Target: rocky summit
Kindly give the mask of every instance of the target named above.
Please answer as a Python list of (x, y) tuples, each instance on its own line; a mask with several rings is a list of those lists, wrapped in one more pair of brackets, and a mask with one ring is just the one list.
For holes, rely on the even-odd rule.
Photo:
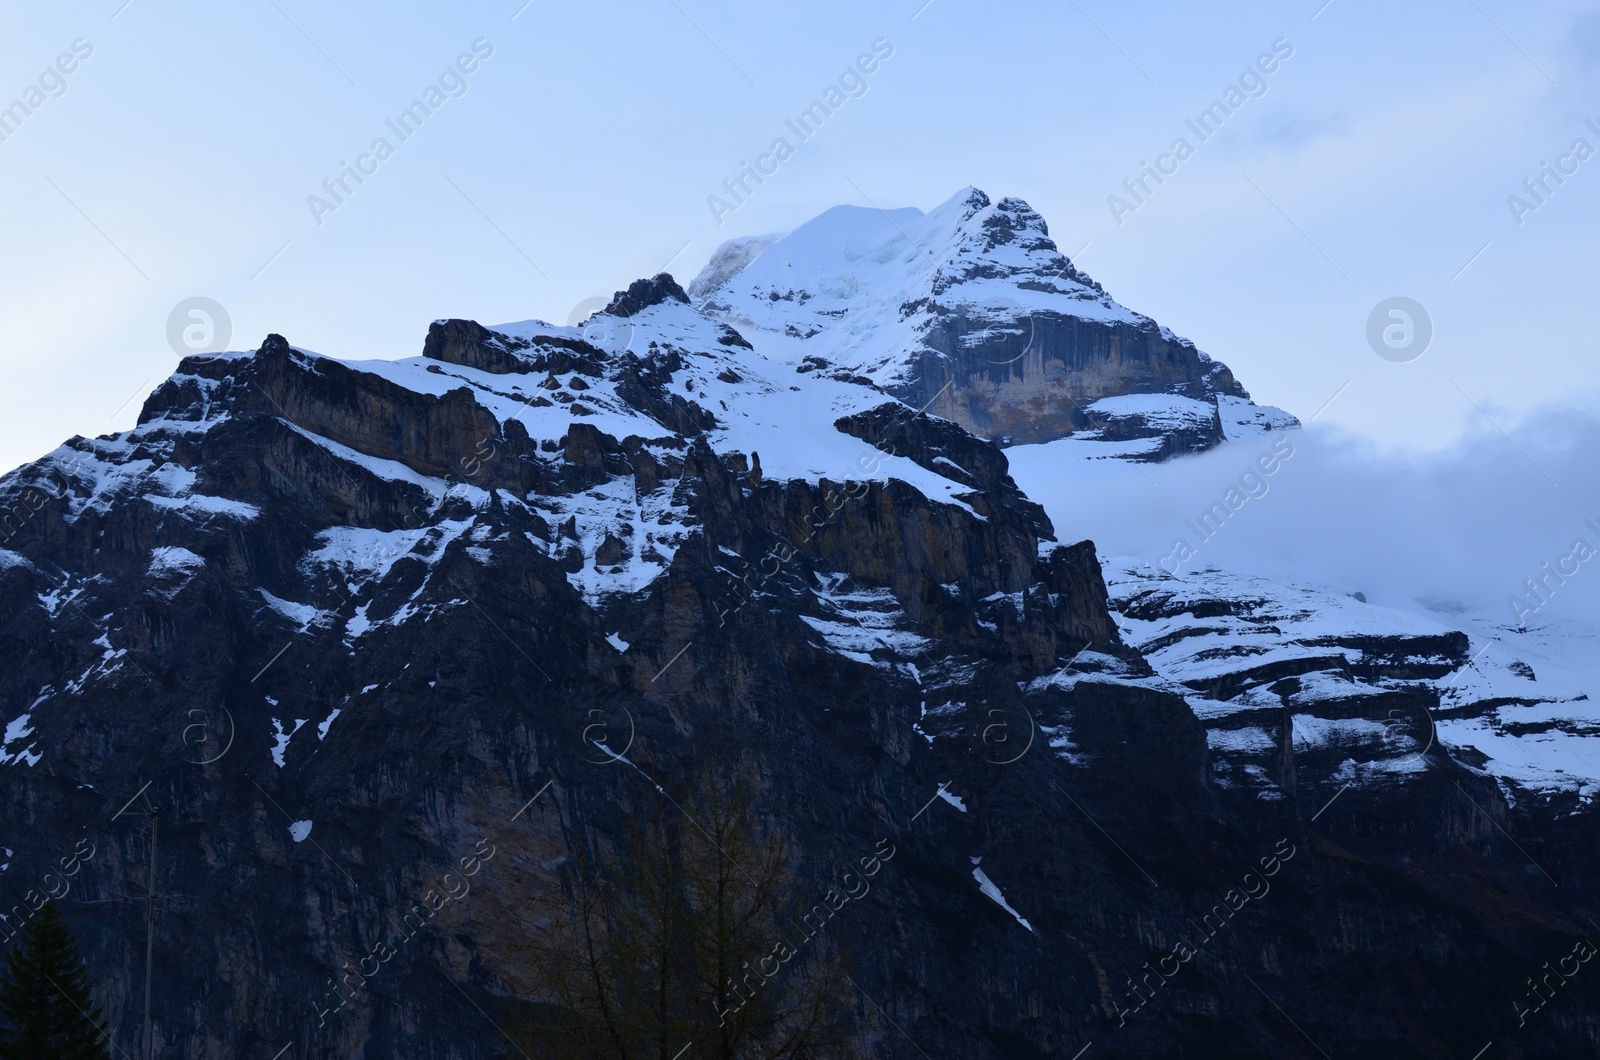
[[(839, 1012), (869, 1054), (884, 1058), (1462, 1056), (1600, 1056), (1600, 972), (1587, 967), (1596, 909), (1597, 723), (1585, 697), (1549, 691), (1526, 663), (1482, 660), (1468, 634), (1314, 587), (1120, 560), (1066, 539), (1013, 478), (1004, 445), (1052, 439), (1090, 457), (1157, 460), (1296, 425), (1287, 413), (1253, 404), (1225, 366), (1111, 298), (1058, 251), (1027, 204), (967, 190), (934, 211), (834, 209), (788, 235), (731, 243), (686, 290), (667, 274), (637, 281), (582, 326), (437, 320), (407, 360), (339, 361), (269, 334), (255, 351), (186, 357), (124, 433), (70, 441), (0, 480), (2, 938), (54, 900), (77, 932), (118, 1050), (137, 1056), (148, 984), (156, 1057), (512, 1057), (543, 988), (529, 954), (554, 878), (585, 850), (617, 849), (659, 798), (681, 798), (709, 747), (748, 779), (761, 832), (782, 837), (804, 907), (851, 889), (824, 929), (840, 957)], [(153, 972), (145, 977), (147, 891), (154, 891)], [(846, 879), (876, 851), (869, 889)]]
[(1018, 198), (991, 199), (970, 187), (933, 211), (837, 206), (785, 236), (730, 241), (719, 250), (688, 290), (701, 308), (820, 370), (873, 382), (910, 404), (959, 423), (971, 432), (1005, 445), (1075, 438), (1086, 455), (1154, 461), (1299, 423), (1280, 409), (1255, 405), (1229, 369), (1155, 321), (1122, 306), (1055, 247), (1043, 217)]

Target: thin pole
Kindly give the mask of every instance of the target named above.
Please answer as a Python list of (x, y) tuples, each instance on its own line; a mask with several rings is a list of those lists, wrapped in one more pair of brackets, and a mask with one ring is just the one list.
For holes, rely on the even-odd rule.
[(147, 907), (147, 936), (146, 975), (144, 987), (144, 1031), (146, 1060), (154, 1060), (152, 1029), (150, 1019), (153, 952), (156, 849), (158, 814), (153, 810), (149, 813), (151, 828), (150, 862)]

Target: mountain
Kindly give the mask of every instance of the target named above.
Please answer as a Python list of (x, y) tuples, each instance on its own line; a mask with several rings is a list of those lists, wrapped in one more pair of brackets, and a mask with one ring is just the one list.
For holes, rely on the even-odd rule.
[(1153, 461), (1299, 423), (1283, 410), (1255, 405), (1229, 369), (1155, 321), (1121, 306), (1057, 249), (1041, 216), (1019, 198), (996, 201), (969, 187), (932, 212), (837, 206), (788, 234), (730, 241), (718, 250), (688, 290), (701, 309), (749, 333), (760, 332), (767, 347), (812, 370), (871, 381), (914, 407), (927, 409), (1003, 445), (1075, 438), (1085, 456)]
[[(906, 337), (983, 286), (1022, 302), (1038, 294), (1026, 254), (993, 278), (889, 254), (849, 297), (806, 287), (806, 304), (842, 308), (837, 340), (742, 322), (729, 291), (797, 254), (794, 233), (750, 255), (699, 305), (667, 274), (637, 281), (581, 327), (438, 320), (405, 361), (339, 361), (270, 334), (255, 351), (186, 357), (125, 433), (76, 439), (0, 480), (0, 807), (4, 814), (0, 941), (52, 897), (73, 922), (120, 1048), (135, 1049), (144, 979), (143, 900), (155, 845), (154, 1035), (159, 1056), (488, 1058), (507, 1054), (535, 987), (526, 953), (557, 870), (579, 851), (624, 850), (630, 825), (689, 783), (709, 747), (752, 784), (761, 826), (787, 839), (802, 892), (821, 902), (863, 854), (895, 851), (830, 929), (849, 960), (850, 1015), (877, 1057), (1464, 1055), (1595, 1055), (1600, 1044), (1600, 980), (1583, 976), (1599, 859), (1588, 748), (1598, 734), (1582, 697), (1546, 691), (1526, 664), (1485, 666), (1468, 634), (1310, 586), (1098, 556), (1093, 542), (1060, 540), (1050, 514), (1019, 487), (1001, 446), (898, 396)], [(926, 217), (890, 213), (910, 233), (948, 225), (958, 252), (1021, 211), (968, 193)], [(1245, 400), (1225, 369), (1164, 339), (1198, 375), (1186, 401)], [(1087, 309), (1051, 317), (1053, 333), (1166, 334), (1139, 318), (1099, 325)], [(883, 335), (855, 324), (926, 281), (930, 300)], [(827, 243), (883, 249), (875, 220), (833, 211)], [(1055, 415), (998, 386), (986, 400), (1020, 424)], [(1144, 386), (1135, 363), (1112, 358), (1094, 386)], [(1083, 306), (1114, 306), (1078, 273)]]
[(1491, 641), (1408, 612), (1375, 606), (1320, 586), (1287, 584), (1212, 568), (1178, 574), (1122, 557), (1105, 561), (1109, 604), (1124, 637), (1164, 680), (1182, 689), (1207, 731), (1214, 783), (1269, 800), (1291, 796), (1306, 769), (1363, 787), (1422, 770), (1430, 743), (1442, 744), (1457, 762), (1498, 781), (1507, 793), (1525, 793), (1554, 814), (1587, 813), (1600, 787), (1600, 721), (1587, 694), (1543, 679), (1521, 658), (1488, 652)]

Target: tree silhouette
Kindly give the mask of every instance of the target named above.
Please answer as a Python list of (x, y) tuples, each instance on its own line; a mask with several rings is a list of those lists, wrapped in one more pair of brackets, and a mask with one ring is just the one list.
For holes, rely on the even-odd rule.
[(105, 1044), (109, 1034), (90, 996), (90, 983), (72, 933), (54, 903), (48, 903), (27, 923), (6, 955), (4, 980), (0, 982), (0, 1060), (104, 1060), (109, 1056)]
[(726, 1060), (844, 1060), (865, 1055), (836, 931), (820, 935), (800, 927), (801, 890), (790, 869), (792, 851), (781, 837), (758, 832), (747, 785), (702, 776), (695, 796), (679, 803), (652, 793), (649, 811), (635, 815), (615, 854), (579, 841), (547, 890), (535, 896), (541, 930), (522, 947), (538, 988), (517, 1055), (594, 1060), (675, 1060), (679, 1055)]

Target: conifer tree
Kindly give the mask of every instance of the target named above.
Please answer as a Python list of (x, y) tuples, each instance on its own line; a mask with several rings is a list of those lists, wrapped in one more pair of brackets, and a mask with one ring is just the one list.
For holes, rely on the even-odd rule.
[(5, 974), (0, 983), (0, 1060), (107, 1060), (107, 1042), (109, 1035), (99, 1010), (90, 997), (90, 982), (72, 933), (54, 903), (47, 903), (26, 925), (5, 954)]

